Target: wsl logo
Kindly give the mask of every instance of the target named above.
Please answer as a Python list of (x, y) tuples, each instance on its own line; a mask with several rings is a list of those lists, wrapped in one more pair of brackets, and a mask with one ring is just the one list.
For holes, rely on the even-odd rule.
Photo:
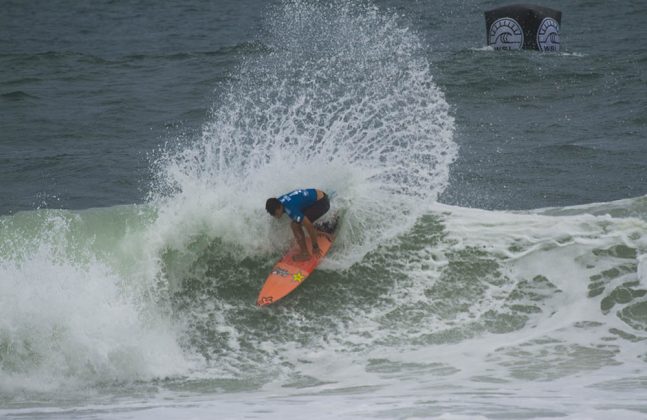
[(541, 23), (537, 32), (537, 44), (540, 51), (549, 52), (558, 52), (560, 48), (559, 23), (552, 18), (544, 18)]
[(488, 45), (490, 45), (496, 50), (514, 50), (521, 49), (524, 43), (524, 37), (522, 29), (518, 22), (511, 18), (505, 17), (497, 20), (491, 24), (488, 34), (489, 36), (489, 40)]

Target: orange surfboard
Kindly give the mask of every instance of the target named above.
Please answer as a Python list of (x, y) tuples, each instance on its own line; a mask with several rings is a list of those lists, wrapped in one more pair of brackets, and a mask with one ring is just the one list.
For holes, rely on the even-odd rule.
[[(322, 255), (318, 257), (314, 256), (305, 261), (294, 261), (292, 257), (300, 253), (300, 249), (298, 244), (294, 243), (285, 255), (276, 264), (267, 278), (259, 294), (257, 301), (257, 306), (266, 306), (279, 300), (301, 285), (305, 280), (315, 269), (323, 259), (331, 247), (334, 240), (335, 229), (337, 224), (335, 219), (335, 225), (324, 230), (316, 226), (318, 237), (318, 242)], [(311, 240), (306, 233), (306, 244), (310, 252), (312, 252), (311, 244)]]

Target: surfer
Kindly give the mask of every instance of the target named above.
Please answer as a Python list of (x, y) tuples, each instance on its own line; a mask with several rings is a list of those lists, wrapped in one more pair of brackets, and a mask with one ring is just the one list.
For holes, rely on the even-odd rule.
[(295, 261), (303, 261), (308, 260), (311, 256), (307, 249), (303, 227), (307, 231), (312, 241), (312, 248), (314, 256), (320, 256), (321, 252), (317, 240), (317, 232), (312, 224), (330, 209), (330, 203), (328, 197), (325, 192), (317, 189), (298, 189), (280, 196), (267, 199), (266, 204), (266, 211), (271, 215), (278, 219), (285, 213), (292, 219), (291, 226), (293, 233), (302, 253), (293, 257)]

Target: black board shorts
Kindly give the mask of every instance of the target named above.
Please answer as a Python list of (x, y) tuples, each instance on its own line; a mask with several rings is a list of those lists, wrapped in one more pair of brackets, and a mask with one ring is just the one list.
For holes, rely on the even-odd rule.
[(309, 222), (314, 222), (326, 213), (330, 208), (330, 204), (329, 199), (326, 193), (324, 193), (323, 197), (310, 206), (304, 210), (304, 215), (311, 221)]

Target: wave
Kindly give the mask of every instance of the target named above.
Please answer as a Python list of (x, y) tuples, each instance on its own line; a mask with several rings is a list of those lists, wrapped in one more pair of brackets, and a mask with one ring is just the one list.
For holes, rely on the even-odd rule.
[[(326, 384), (342, 387), (388, 379), (396, 374), (413, 380), (417, 376), (405, 368), (412, 363), (421, 369), (457, 376), (456, 381), (477, 386), (484, 381), (495, 382), (557, 380), (574, 376), (587, 377), (586, 384), (604, 386), (610, 368), (617, 377), (629, 378), (642, 367), (647, 314), (645, 212), (641, 218), (590, 214), (584, 209), (567, 208), (572, 214), (564, 216), (470, 209), (434, 204), (428, 214), (421, 216), (410, 231), (382, 243), (348, 268), (329, 267), (318, 271), (292, 296), (265, 313), (250, 307), (273, 258), (250, 258), (233, 263), (215, 248), (202, 255), (199, 262), (183, 275), (190, 281), (173, 295), (174, 305), (183, 308), (187, 329), (193, 331), (192, 342), (209, 362), (205, 368), (211, 378), (232, 378), (248, 383), (271, 381), (282, 387), (304, 388)], [(632, 206), (646, 197), (626, 201)]]
[[(452, 376), (465, 383), (550, 380), (614, 367), (622, 378), (643, 362), (647, 307), (645, 298), (647, 197), (592, 205), (521, 212), (481, 210), (447, 206), (435, 201), (448, 182), (449, 167), (457, 155), (449, 106), (433, 79), (424, 44), (415, 33), (400, 25), (396, 14), (362, 3), (288, 1), (271, 11), (263, 43), (269, 50), (244, 57), (237, 72), (221, 86), (212, 114), (199, 138), (175, 142), (155, 155), (156, 180), (148, 204), (79, 211), (41, 210), (0, 217), (0, 394), (9, 401), (31, 392), (55, 392), (151, 381), (174, 390), (188, 385), (228, 391), (276, 386), (297, 389), (360, 386), (400, 376), (415, 382), (417, 373)], [(332, 205), (346, 210), (341, 232), (331, 255), (303, 286), (279, 305), (262, 310), (253, 306), (263, 279), (290, 239), (286, 221), (274, 222), (263, 210), (264, 199), (303, 185), (337, 192)]]
[[(406, 231), (425, 210), (420, 202), (433, 201), (446, 186), (450, 164), (457, 153), (452, 139), (453, 121), (441, 91), (434, 84), (424, 45), (416, 34), (399, 25), (396, 13), (384, 12), (369, 4), (337, 2), (325, 5), (292, 0), (271, 10), (261, 49), (251, 56), (244, 45), (239, 70), (218, 89), (221, 93), (201, 137), (163, 149), (152, 164), (158, 176), (148, 205), (95, 209), (78, 212), (40, 210), (2, 218), (2, 260), (3, 320), (0, 329), (3, 381), (1, 385), (8, 395), (43, 382), (49, 390), (76, 384), (130, 381), (199, 371), (207, 361), (218, 360), (219, 372), (240, 373), (246, 359), (257, 360), (253, 353), (239, 359), (228, 354), (240, 329), (227, 318), (239, 310), (252, 317), (262, 316), (249, 306), (265, 268), (290, 239), (284, 225), (272, 223), (261, 206), (266, 198), (302, 185), (336, 191), (336, 206), (346, 208), (346, 227), (339, 244), (349, 252), (338, 253), (337, 267), (348, 267), (384, 240)], [(61, 54), (47, 54), (45, 58), (59, 58)], [(399, 224), (388, 223), (397, 216)]]
[[(363, 366), (370, 377), (426, 355), (444, 370), (460, 369), (460, 363), (480, 363), (489, 368), (473, 368), (473, 376), (495, 380), (549, 380), (620, 365), (627, 373), (646, 356), (641, 344), (647, 337), (646, 261), (647, 196), (610, 203), (522, 212), (497, 212), (433, 204), (409, 231), (384, 241), (349, 267), (333, 263), (344, 252), (344, 246), (334, 248), (330, 264), (325, 264), (298, 291), (267, 311), (253, 306), (262, 281), (278, 256), (277, 250), (250, 250), (241, 242), (233, 245), (217, 230), (209, 231), (200, 222), (162, 227), (155, 208), (131, 206), (73, 212), (48, 210), (20, 213), (0, 219), (2, 237), (0, 275), (0, 359), (3, 373), (0, 385), (8, 399), (23, 392), (58, 392), (88, 386), (117, 386), (124, 382), (169, 377), (179, 382), (208, 380), (225, 388), (262, 387), (269, 381), (301, 387), (321, 383), (348, 383), (344, 369), (314, 370), (311, 366), (331, 357), (345, 364)], [(450, 349), (476, 345), (480, 350), (464, 355), (444, 355)], [(193, 221), (207, 217), (207, 209)]]
[(37, 98), (37, 97), (29, 94), (23, 91), (11, 91), (13, 92), (9, 92), (1, 94), (0, 93), (0, 98), (2, 98), (9, 101), (19, 101)]
[(131, 252), (142, 244), (130, 236), (140, 234), (145, 217), (136, 208), (111, 208), (75, 212), (59, 210), (43, 210), (21, 213), (0, 218), (0, 314), (2, 318), (0, 322), (0, 387), (5, 395), (14, 395), (24, 389), (34, 392), (58, 392), (68, 389), (81, 389), (89, 383), (95, 384), (113, 381), (129, 381), (161, 375), (181, 373), (187, 366), (183, 353), (168, 322), (156, 307), (149, 305), (144, 288), (152, 283), (140, 281), (149, 278), (142, 252)]

